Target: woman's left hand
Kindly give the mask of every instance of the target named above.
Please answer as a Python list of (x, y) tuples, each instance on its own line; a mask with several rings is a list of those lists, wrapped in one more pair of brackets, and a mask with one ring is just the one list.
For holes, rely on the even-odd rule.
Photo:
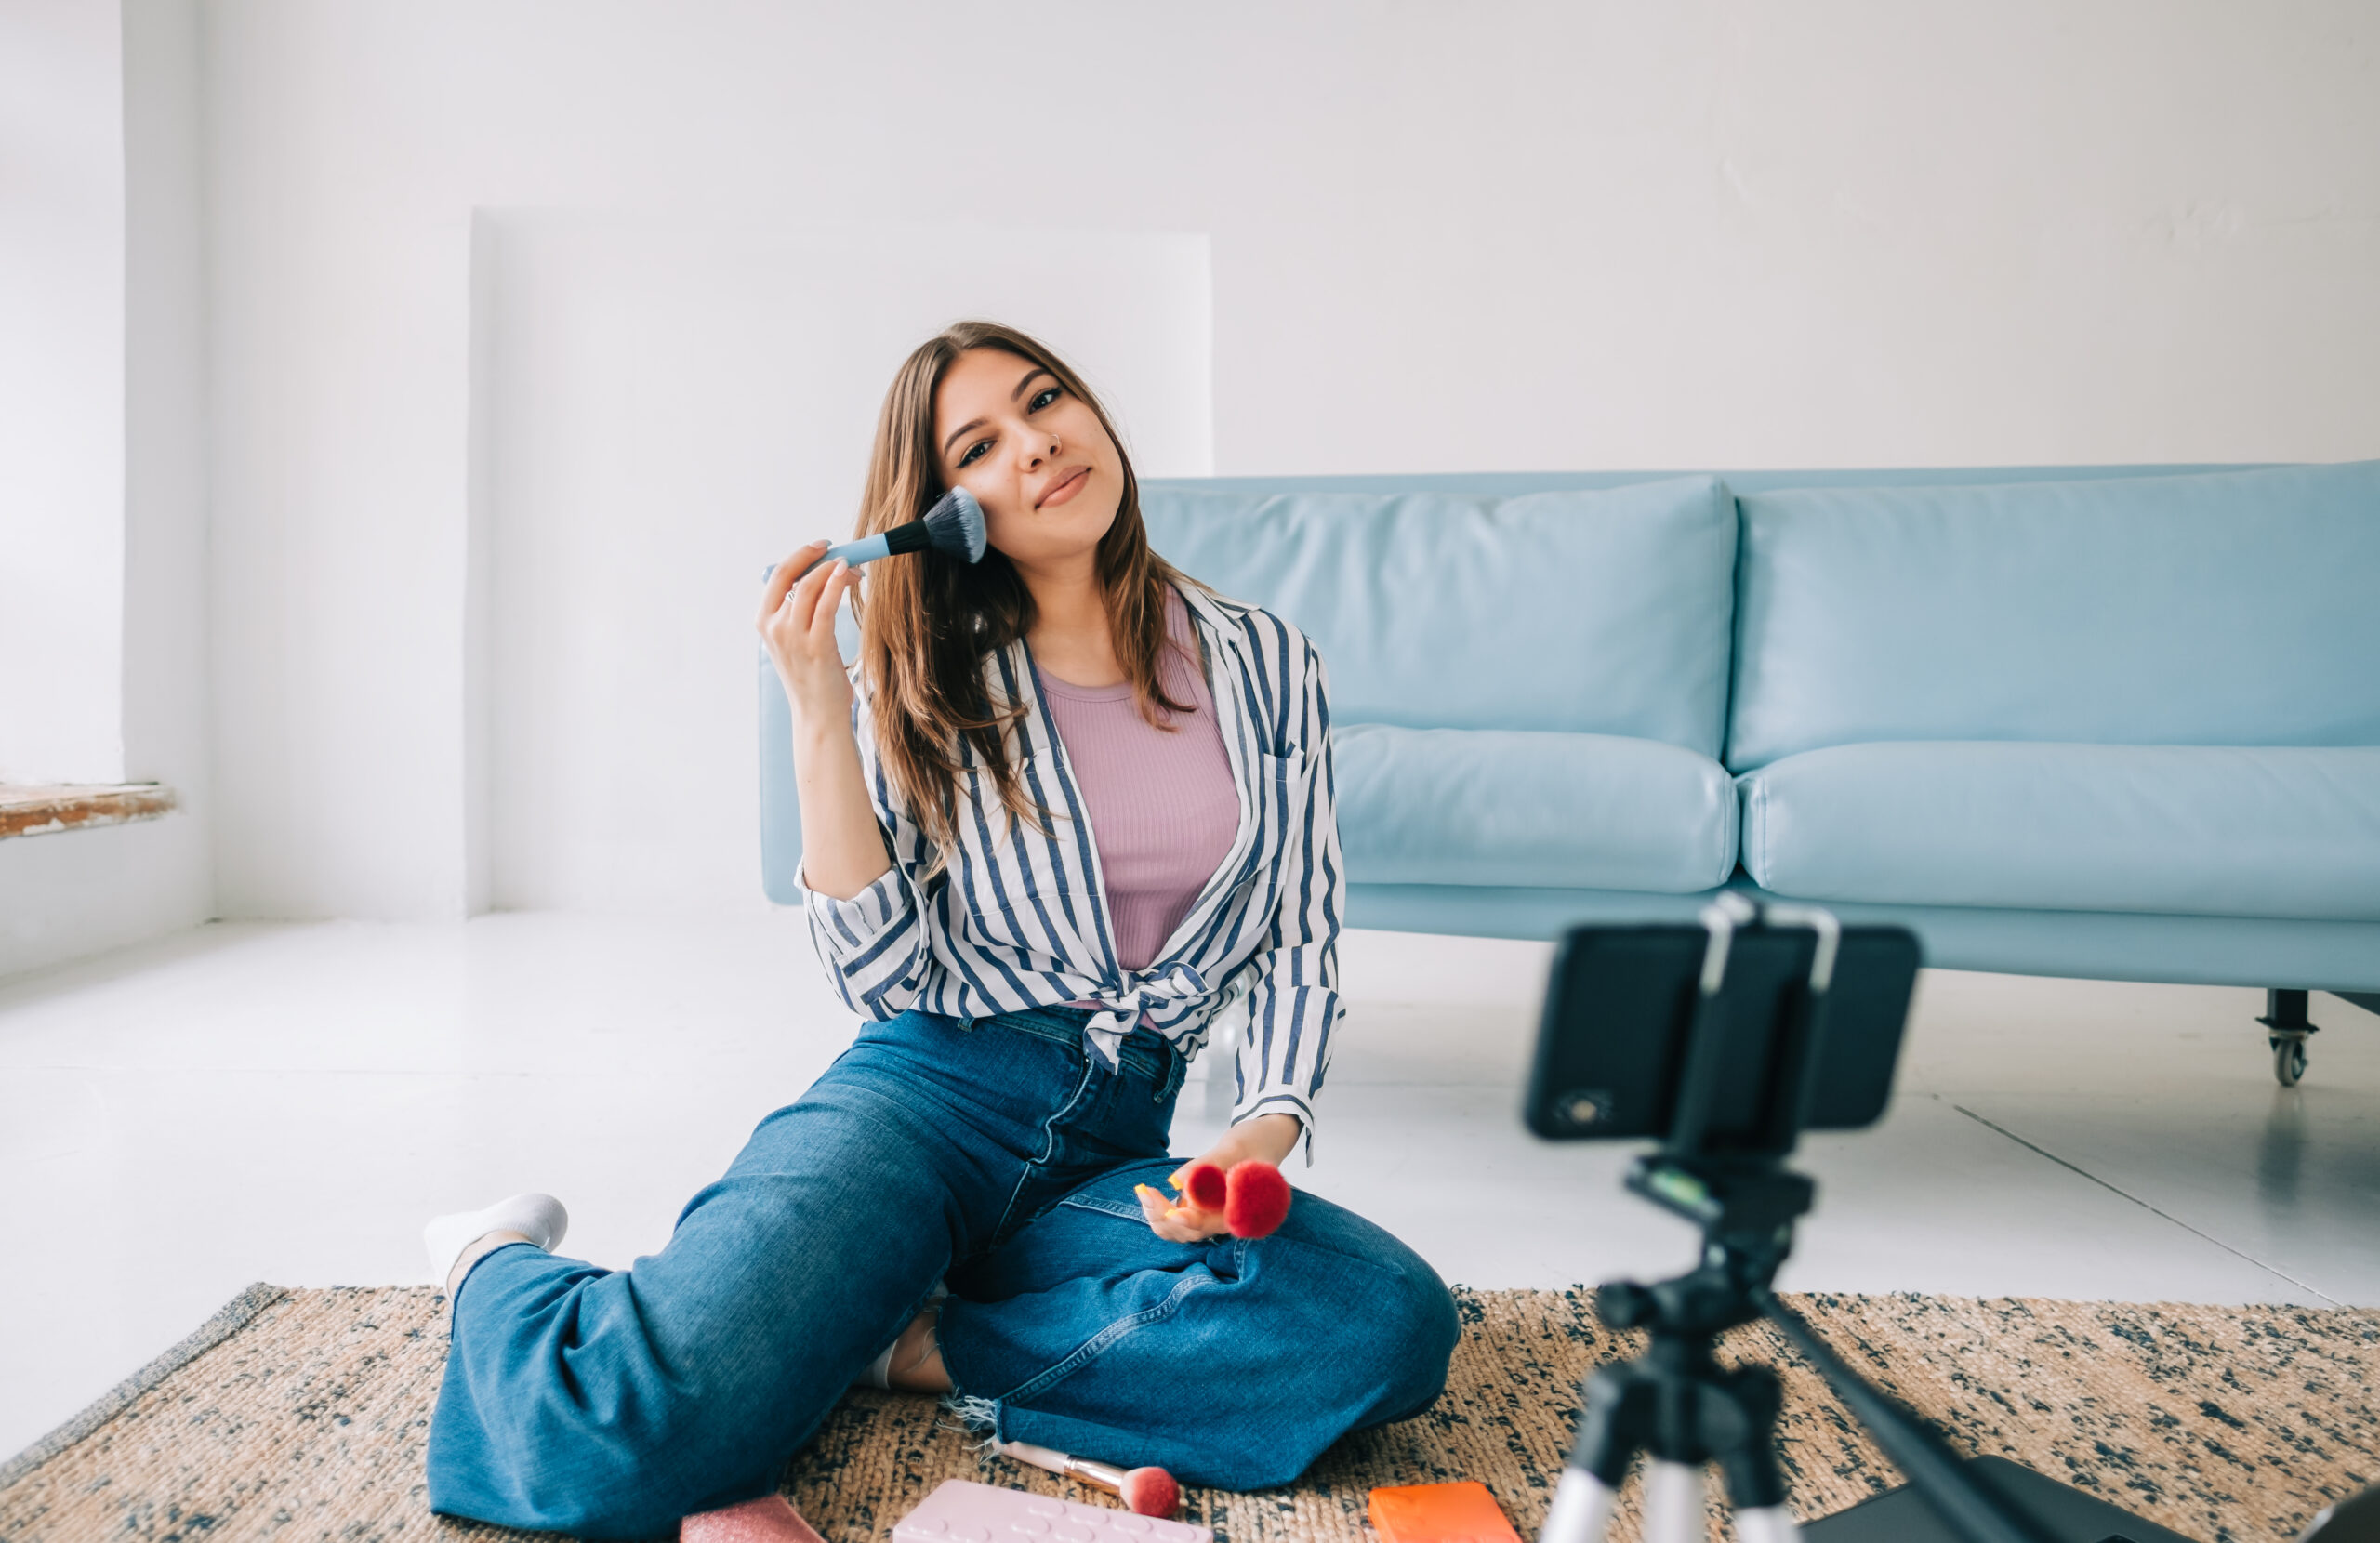
[[(1186, 1169), (1197, 1161), (1211, 1162), (1227, 1171), (1236, 1164), (1255, 1157), (1277, 1166), (1293, 1151), (1302, 1130), (1302, 1122), (1293, 1114), (1259, 1114), (1230, 1128), (1210, 1150), (1172, 1171), (1168, 1182), (1183, 1180)], [(1170, 1194), (1144, 1184), (1137, 1191), (1151, 1228), (1160, 1236), (1180, 1243), (1195, 1243), (1229, 1232), (1223, 1212), (1195, 1207), (1177, 1190)]]

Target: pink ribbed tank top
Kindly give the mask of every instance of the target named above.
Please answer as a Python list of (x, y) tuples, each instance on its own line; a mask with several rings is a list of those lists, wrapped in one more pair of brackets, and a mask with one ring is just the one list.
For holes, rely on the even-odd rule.
[(1104, 877), (1117, 962), (1128, 971), (1146, 969), (1229, 852), (1240, 820), (1238, 798), (1184, 601), (1169, 588), (1168, 631), (1180, 648), (1165, 649), (1158, 666), (1167, 696), (1194, 705), (1192, 715), (1175, 717), (1171, 732), (1148, 724), (1138, 711), (1130, 682), (1099, 688), (1076, 686), (1041, 671), (1038, 678), (1045, 705), (1085, 801)]

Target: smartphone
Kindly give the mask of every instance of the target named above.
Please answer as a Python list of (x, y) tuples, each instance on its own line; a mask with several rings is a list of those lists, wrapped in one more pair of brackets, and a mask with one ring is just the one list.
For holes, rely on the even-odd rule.
[[(1524, 1116), (1531, 1131), (1549, 1140), (1662, 1139), (1671, 1135), (1699, 999), (1699, 979), (1711, 934), (1697, 925), (1583, 926), (1566, 934), (1551, 972), (1525, 1103)], [(1798, 1114), (1800, 1129), (1855, 1129), (1872, 1124), (1884, 1113), (1921, 957), (1915, 935), (1898, 927), (1844, 927), (1815, 1041), (1808, 1094)], [(1710, 1005), (1707, 1031), (1720, 1039), (1707, 1128), (1709, 1144), (1724, 1150), (1734, 1140), (1752, 1147), (1764, 1130), (1785, 1067), (1787, 1028), (1806, 1006), (1805, 987), (1817, 945), (1816, 933), (1798, 928), (1747, 927), (1732, 934), (1723, 989)]]

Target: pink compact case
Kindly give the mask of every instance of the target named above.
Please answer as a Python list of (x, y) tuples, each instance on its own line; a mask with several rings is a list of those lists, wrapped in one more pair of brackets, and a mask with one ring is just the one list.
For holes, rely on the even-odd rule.
[(1141, 1516), (1126, 1510), (1062, 1500), (1051, 1497), (955, 1479), (945, 1481), (892, 1528), (893, 1543), (1215, 1543), (1212, 1531), (1180, 1522)]

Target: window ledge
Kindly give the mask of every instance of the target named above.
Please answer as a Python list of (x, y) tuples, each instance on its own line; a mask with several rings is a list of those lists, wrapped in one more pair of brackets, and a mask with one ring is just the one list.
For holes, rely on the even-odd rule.
[(0, 784), (0, 839), (57, 833), (74, 829), (124, 824), (160, 817), (178, 806), (175, 792), (160, 784), (37, 785)]

